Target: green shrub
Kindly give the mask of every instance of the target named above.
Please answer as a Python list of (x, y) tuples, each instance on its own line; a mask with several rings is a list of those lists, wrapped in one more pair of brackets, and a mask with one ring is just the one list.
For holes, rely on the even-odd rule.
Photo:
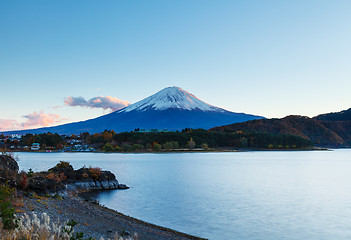
[(156, 143), (155, 143), (153, 147), (154, 149), (154, 151), (161, 151), (162, 147), (160, 144)]
[(118, 146), (115, 146), (113, 150), (113, 151), (118, 152), (122, 151), (122, 148)]
[(152, 145), (150, 143), (146, 143), (145, 148), (147, 150), (151, 150), (152, 149)]
[(172, 148), (175, 149), (179, 149), (179, 143), (176, 141), (171, 141), (170, 143), (172, 144)]
[(173, 144), (169, 142), (167, 142), (163, 144), (163, 148), (167, 150), (168, 151), (172, 149), (173, 149)]
[(5, 185), (1, 185), (0, 188), (0, 216), (3, 226), (4, 229), (13, 229), (16, 227), (15, 210), (11, 205), (11, 201), (13, 197), (13, 191), (10, 187)]
[(31, 178), (32, 177), (34, 173), (32, 169), (33, 168), (30, 168), (27, 174), (28, 178)]
[(125, 152), (132, 151), (133, 150), (132, 146), (131, 146), (128, 144), (123, 144), (122, 146), (122, 150)]
[(103, 146), (103, 150), (106, 152), (110, 152), (113, 151), (114, 148), (113, 148), (112, 144), (108, 143), (107, 143)]
[(132, 146), (134, 150), (140, 151), (144, 150), (144, 146), (141, 144), (135, 144)]

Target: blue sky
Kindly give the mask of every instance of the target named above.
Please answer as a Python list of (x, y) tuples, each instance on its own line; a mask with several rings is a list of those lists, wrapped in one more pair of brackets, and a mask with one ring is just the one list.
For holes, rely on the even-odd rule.
[(64, 102), (70, 97), (81, 97), (87, 100), (100, 96), (109, 97), (134, 103), (168, 86), (178, 86), (192, 93), (205, 102), (236, 112), (242, 112), (271, 117), (282, 117), (292, 114), (312, 116), (328, 112), (351, 108), (351, 33), (350, 1), (297, 0), (291, 1), (225, 1), (188, 0), (166, 1), (162, 0), (132, 1), (113, 0), (99, 1), (74, 1), (53, 1), (0, 1), (0, 64), (1, 100), (0, 123), (1, 130), (29, 127), (38, 127), (88, 119), (109, 113), (110, 109), (69, 106)]

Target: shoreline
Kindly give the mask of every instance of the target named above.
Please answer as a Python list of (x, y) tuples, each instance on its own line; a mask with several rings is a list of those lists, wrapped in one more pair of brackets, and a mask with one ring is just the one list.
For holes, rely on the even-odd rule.
[(10, 153), (99, 153), (112, 154), (116, 153), (121, 154), (158, 154), (181, 153), (217, 153), (240, 152), (265, 152), (269, 151), (271, 152), (275, 151), (279, 152), (284, 151), (331, 151), (335, 149), (350, 149), (351, 147), (347, 148), (346, 147), (342, 148), (337, 148), (317, 147), (314, 147), (306, 149), (302, 148), (298, 149), (253, 149), (255, 148), (250, 149), (244, 148), (246, 149), (225, 149), (203, 150), (187, 150), (179, 149), (181, 150), (163, 151), (156, 152), (154, 151), (142, 151), (120, 152), (116, 152), (94, 151), (46, 151), (42, 150), (36, 151), (7, 151)]
[(37, 214), (39, 217), (44, 211), (49, 215), (51, 220), (56, 223), (62, 223), (68, 220), (74, 220), (78, 222), (78, 224), (75, 228), (75, 232), (83, 232), (85, 237), (92, 237), (96, 239), (102, 237), (106, 239), (112, 238), (117, 231), (120, 235), (124, 232), (128, 232), (132, 237), (135, 232), (138, 236), (138, 239), (149, 240), (155, 239), (160, 240), (173, 239), (178, 240), (204, 240), (205, 238), (194, 236), (171, 229), (153, 224), (124, 214), (115, 210), (94, 203), (79, 195), (82, 193), (70, 192), (63, 195), (63, 198), (57, 198), (37, 196), (30, 197), (25, 195), (21, 196), (21, 203), (17, 211), (18, 216), (24, 213), (29, 215), (33, 213)]
[[(83, 200), (84, 201), (90, 201), (90, 203), (96, 205), (96, 207), (99, 207), (103, 209), (104, 210), (112, 212), (117, 214), (121, 216), (130, 220), (130, 221), (134, 221), (138, 223), (139, 224), (145, 225), (145, 226), (154, 228), (158, 229), (162, 231), (173, 233), (180, 236), (187, 238), (187, 239), (202, 240), (207, 239), (195, 236), (185, 233), (169, 228), (161, 226), (151, 223), (147, 222), (142, 220), (122, 213), (116, 210), (109, 208), (108, 207), (93, 203), (91, 199), (88, 199), (84, 197), (81, 195), (83, 193), (79, 193), (78, 192), (77, 197)], [(86, 191), (85, 193), (88, 193), (93, 190), (88, 190), (90, 191)], [(96, 191), (100, 191), (102, 190), (98, 190)]]

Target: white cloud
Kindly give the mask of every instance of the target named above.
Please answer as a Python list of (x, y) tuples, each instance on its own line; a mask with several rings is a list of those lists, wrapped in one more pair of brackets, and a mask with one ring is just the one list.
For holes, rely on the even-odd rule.
[(79, 106), (83, 107), (96, 108), (109, 109), (112, 111), (116, 111), (121, 109), (131, 104), (127, 101), (124, 101), (110, 96), (102, 97), (104, 96), (95, 97), (88, 100), (82, 97), (73, 97), (69, 96), (64, 101), (65, 105), (72, 106)]

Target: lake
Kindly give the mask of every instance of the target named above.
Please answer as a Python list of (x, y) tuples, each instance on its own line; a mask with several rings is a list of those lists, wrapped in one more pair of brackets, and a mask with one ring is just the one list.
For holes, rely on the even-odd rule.
[(119, 181), (131, 187), (127, 190), (104, 191), (95, 196), (101, 204), (135, 218), (190, 234), (211, 239), (285, 239), (289, 240), (314, 239), (351, 239), (351, 149), (340, 149), (332, 151), (280, 151), (217, 153), (124, 154), (114, 153), (110, 154), (96, 153), (16, 153), (19, 159), (20, 168), (28, 171), (29, 167), (36, 171), (46, 170), (60, 161), (69, 161), (76, 169), (85, 166), (96, 166), (113, 172)]

